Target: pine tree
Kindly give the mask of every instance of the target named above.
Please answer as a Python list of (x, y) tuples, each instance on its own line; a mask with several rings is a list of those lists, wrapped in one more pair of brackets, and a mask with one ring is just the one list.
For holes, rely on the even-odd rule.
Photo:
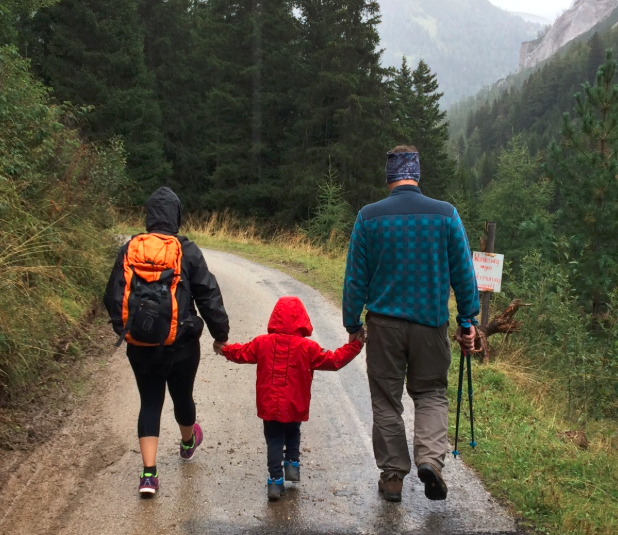
[(458, 164), (462, 165), (461, 164), (466, 151), (466, 142), (464, 137), (462, 133), (458, 138), (457, 143), (457, 158)]
[(169, 174), (169, 165), (164, 161), (162, 149), (163, 137), (160, 129), (161, 113), (153, 91), (153, 78), (147, 71), (144, 55), (144, 34), (138, 18), (138, 0), (61, 0), (58, 4), (38, 12), (29, 27), (31, 36), (28, 43), (33, 65), (45, 82), (53, 88), (56, 99), (62, 102), (68, 101), (77, 106), (93, 106), (93, 111), (88, 115), (87, 133), (92, 140), (107, 140), (116, 135), (123, 137), (127, 151), (129, 173), (136, 186), (136, 201), (141, 201), (150, 190), (164, 181)]
[(481, 141), (480, 130), (477, 126), (473, 131), (471, 135), (468, 140), (467, 146), (464, 158), (464, 165), (469, 168), (475, 167), (479, 159), (482, 156), (483, 152)]
[(595, 32), (588, 44), (589, 44), (590, 50), (588, 60), (588, 81), (592, 84), (594, 84), (596, 80), (599, 67), (605, 62), (606, 56), (606, 48), (599, 33)]
[(205, 131), (209, 119), (204, 109), (204, 96), (209, 89), (210, 73), (203, 49), (204, 35), (202, 25), (205, 8), (201, 2), (194, 0), (142, 0), (140, 7), (140, 16), (145, 28), (145, 60), (149, 71), (154, 76), (156, 96), (161, 108), (165, 158), (172, 164), (173, 172), (170, 182), (188, 210), (198, 210), (200, 205), (198, 193), (206, 187), (207, 163), (202, 152), (208, 141)]
[(595, 86), (585, 83), (583, 93), (576, 95), (575, 120), (565, 113), (563, 128), (563, 142), (559, 145), (553, 143), (549, 170), (556, 184), (560, 203), (559, 226), (570, 239), (571, 264), (577, 285), (583, 299), (595, 313), (600, 313), (607, 302), (609, 294), (618, 287), (618, 183), (618, 128), (618, 87), (615, 83), (618, 66), (609, 50), (605, 62), (599, 70)]
[(499, 221), (500, 230), (499, 251), (507, 253), (513, 267), (518, 268), (524, 257), (531, 251), (550, 250), (554, 236), (552, 225), (554, 217), (548, 211), (554, 196), (553, 184), (541, 177), (539, 159), (531, 156), (530, 151), (521, 136), (516, 136), (501, 153), (498, 159), (497, 170), (494, 178), (482, 193), (477, 228), (485, 221)]
[(394, 94), (394, 103), (393, 107), (394, 117), (394, 121), (397, 128), (397, 134), (400, 139), (402, 144), (410, 144), (414, 142), (416, 134), (416, 116), (418, 109), (413, 77), (406, 57), (404, 56), (402, 62), (402, 66), (395, 76), (393, 84)]
[(393, 143), (392, 122), (387, 108), (391, 98), (389, 86), (384, 80), (391, 74), (382, 67), (377, 27), (380, 20), (378, 3), (370, 0), (302, 0), (297, 3), (302, 24), (303, 50), (299, 59), (301, 71), (296, 99), (299, 117), (289, 143), (290, 151), (284, 175), (292, 181), (292, 195), (288, 196), (290, 217), (306, 217), (308, 213), (301, 208), (314, 205), (316, 192), (331, 164), (344, 188), (346, 201), (355, 209), (382, 195), (385, 155)]
[(19, 41), (19, 32), (24, 22), (30, 18), (36, 12), (57, 2), (59, 0), (3, 0), (0, 4), (0, 46), (11, 45), (17, 45)]
[(228, 195), (242, 187), (254, 173), (251, 164), (251, 100), (252, 80), (249, 72), (253, 61), (251, 46), (252, 34), (248, 11), (251, 7), (249, 0), (233, 3), (222, 0), (212, 0), (206, 4), (201, 30), (204, 39), (201, 50), (206, 60), (212, 83), (205, 90), (204, 113), (209, 119), (205, 129), (206, 143), (202, 152), (208, 167), (208, 194), (205, 206), (216, 209), (231, 205)]
[(394, 109), (399, 138), (403, 144), (414, 144), (419, 150), (421, 159), (422, 181), (421, 187), (425, 193), (431, 196), (444, 198), (448, 187), (455, 174), (456, 163), (447, 155), (448, 130), (449, 126), (445, 120), (446, 112), (440, 110), (440, 101), (443, 95), (437, 91), (439, 87), (436, 76), (424, 61), (420, 61), (416, 70), (412, 73), (404, 56), (401, 68), (394, 79), (394, 92), (395, 96)]
[(412, 80), (414, 93), (413, 110), (410, 129), (414, 136), (414, 143), (419, 150), (421, 159), (422, 181), (422, 188), (427, 195), (437, 198), (444, 197), (448, 185), (455, 173), (455, 163), (447, 154), (447, 144), (449, 137), (448, 124), (445, 120), (447, 112), (440, 110), (440, 103), (443, 93), (438, 92), (439, 86), (436, 76), (422, 59), (417, 68), (412, 74)]
[(252, 99), (252, 140), (254, 163), (257, 174), (257, 181), (250, 192), (253, 198), (260, 199), (259, 210), (263, 213), (270, 215), (279, 209), (287, 193), (281, 168), (284, 162), (286, 145), (297, 117), (297, 104), (296, 99), (300, 80), (297, 65), (300, 53), (300, 24), (294, 13), (294, 2), (287, 0), (253, 0), (255, 17), (256, 38), (253, 47), (255, 66), (252, 75), (253, 88)]
[(207, 14), (203, 30), (205, 37), (203, 53), (207, 57), (211, 83), (203, 106), (208, 119), (205, 131), (208, 138), (204, 153), (209, 166), (209, 189), (202, 199), (208, 208), (232, 207), (237, 210), (259, 216), (271, 216), (278, 210), (284, 187), (280, 178), (280, 166), (284, 153), (284, 147), (294, 115), (295, 73), (294, 65), (298, 62), (299, 48), (298, 21), (294, 15), (292, 2), (285, 0), (242, 0), (233, 4), (222, 0), (213, 0), (206, 5)]

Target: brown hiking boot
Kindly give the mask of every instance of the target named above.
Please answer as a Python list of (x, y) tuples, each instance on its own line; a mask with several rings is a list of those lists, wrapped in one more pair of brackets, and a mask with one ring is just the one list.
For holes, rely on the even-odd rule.
[(429, 463), (423, 463), (418, 466), (418, 477), (425, 485), (425, 494), (428, 499), (436, 501), (445, 500), (447, 496), (448, 489), (446, 484), (439, 469)]
[(384, 499), (390, 502), (401, 502), (402, 497), (403, 479), (396, 474), (389, 474), (391, 475), (381, 477), (379, 481), (379, 492), (383, 494)]

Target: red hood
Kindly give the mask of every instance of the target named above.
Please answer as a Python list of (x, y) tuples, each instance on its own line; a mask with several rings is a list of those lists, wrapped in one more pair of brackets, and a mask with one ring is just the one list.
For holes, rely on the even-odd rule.
[(269, 321), (268, 328), (269, 334), (280, 334), (295, 335), (305, 337), (311, 336), (313, 329), (310, 319), (302, 302), (298, 297), (282, 297), (276, 304)]

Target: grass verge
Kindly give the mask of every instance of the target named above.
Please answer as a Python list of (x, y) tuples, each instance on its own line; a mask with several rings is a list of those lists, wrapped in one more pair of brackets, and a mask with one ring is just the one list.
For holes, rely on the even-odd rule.
[(88, 330), (109, 274), (109, 264), (115, 249), (115, 237), (110, 228), (113, 222), (112, 201), (118, 197), (126, 181), (124, 149), (119, 141), (94, 145), (83, 141), (74, 126), (82, 120), (80, 111), (53, 104), (48, 90), (30, 74), (30, 63), (11, 47), (0, 47), (0, 118), (0, 298), (0, 409), (12, 406), (36, 384), (61, 366), (64, 356), (75, 352), (75, 340)]
[[(504, 501), (529, 529), (548, 534), (591, 534), (608, 535), (618, 533), (618, 423), (610, 421), (589, 423), (586, 432), (589, 443), (585, 450), (566, 434), (575, 425), (565, 417), (564, 396), (552, 390), (552, 383), (538, 373), (522, 352), (510, 351), (506, 348), (491, 365), (474, 365), (476, 424), (478, 447), (474, 452), (465, 446), (460, 447), (464, 461), (478, 472), (493, 495)], [(346, 254), (339, 247), (315, 247), (301, 235), (280, 234), (263, 240), (255, 227), (242, 225), (227, 216), (214, 216), (206, 222), (189, 222), (185, 229), (189, 237), (203, 247), (229, 252), (277, 268), (314, 287), (336, 302), (340, 301)], [(455, 350), (449, 392), (451, 403), (451, 439), (454, 439), (458, 361), (458, 354)], [(462, 422), (462, 444), (469, 442), (469, 414), (465, 407)], [(124, 225), (121, 230), (126, 233), (141, 231), (135, 226)]]
[[(542, 533), (557, 534), (597, 534), (608, 535), (618, 533), (618, 459), (616, 455), (618, 428), (615, 423), (605, 422), (590, 423), (586, 431), (589, 442), (585, 449), (577, 444), (581, 435), (569, 438), (573, 424), (564, 418), (565, 407), (558, 406), (552, 397), (549, 384), (540, 382), (530, 369), (521, 369), (524, 364), (521, 356), (512, 361), (498, 360), (488, 365), (474, 365), (476, 440), (479, 444), (474, 452), (466, 445), (470, 440), (465, 382), (460, 442), (463, 460), (479, 473), (494, 496), (507, 502), (524, 521), (525, 525)], [(451, 402), (451, 436), (454, 438), (459, 356), (451, 367), (449, 395)]]

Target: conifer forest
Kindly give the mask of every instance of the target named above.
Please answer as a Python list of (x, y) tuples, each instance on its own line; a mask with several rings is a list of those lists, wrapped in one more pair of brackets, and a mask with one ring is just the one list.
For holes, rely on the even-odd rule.
[[(597, 326), (591, 331), (579, 320), (592, 345), (611, 325), (598, 319), (613, 313), (618, 281), (616, 150), (618, 146), (618, 91), (614, 50), (618, 50), (618, 30), (608, 30), (579, 42), (505, 88), (482, 92), (445, 111), (439, 81), (425, 60), (412, 64), (403, 56), (399, 68), (384, 67), (378, 29), (381, 18), (379, 2), (367, 0), (240, 1), (208, 0), (3, 0), (0, 32), (5, 115), (10, 118), (2, 159), (3, 188), (36, 207), (43, 227), (56, 217), (41, 206), (61, 206), (65, 199), (61, 177), (68, 173), (83, 192), (78, 199), (98, 198), (99, 224), (104, 224), (106, 210), (139, 208), (154, 188), (166, 184), (179, 193), (186, 212), (203, 216), (223, 211), (260, 222), (265, 228), (302, 229), (318, 241), (349, 233), (355, 212), (365, 204), (382, 198), (385, 153), (396, 144), (415, 144), (421, 155), (424, 194), (452, 202), (462, 215), (474, 247), (486, 220), (500, 221), (499, 247), (509, 252), (510, 281), (520, 285), (522, 271), (560, 271), (571, 304)], [(616, 400), (618, 363), (601, 355), (597, 361), (608, 381), (601, 390)], [(617, 404), (603, 402), (602, 414), (615, 414)]]

